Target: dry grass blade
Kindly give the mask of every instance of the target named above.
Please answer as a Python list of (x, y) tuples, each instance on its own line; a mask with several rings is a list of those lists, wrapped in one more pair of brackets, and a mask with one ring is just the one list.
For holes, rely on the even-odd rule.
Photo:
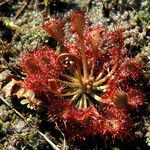
[(37, 131), (48, 143), (54, 150), (60, 150), (60, 148), (58, 148), (58, 146), (53, 143), (49, 138), (40, 131), (34, 127), (32, 127), (32, 125), (28, 123), (28, 122), (20, 112), (19, 112), (14, 108), (0, 95), (0, 98), (3, 102), (5, 104), (17, 114), (29, 127), (34, 129), (37, 130)]

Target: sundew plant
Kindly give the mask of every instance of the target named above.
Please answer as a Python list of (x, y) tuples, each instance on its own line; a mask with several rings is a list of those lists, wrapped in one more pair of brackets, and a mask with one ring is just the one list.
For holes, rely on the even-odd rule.
[(27, 91), (33, 92), (38, 99), (42, 102), (41, 107), (45, 107), (50, 120), (57, 123), (70, 141), (79, 140), (84, 140), (88, 135), (98, 134), (104, 137), (110, 137), (114, 139), (133, 137), (132, 129), (134, 128), (134, 122), (130, 114), (130, 111), (135, 111), (139, 110), (139, 106), (142, 105), (144, 99), (138, 81), (141, 73), (142, 67), (141, 63), (136, 59), (128, 56), (127, 51), (124, 45), (123, 29), (117, 29), (111, 30), (103, 25), (90, 25), (85, 14), (80, 12), (74, 12), (66, 19), (55, 19), (50, 22), (46, 21), (43, 25), (44, 30), (48, 32), (51, 37), (59, 43), (60, 47), (60, 52), (57, 51), (47, 46), (38, 48), (33, 52), (26, 55), (21, 59), (20, 65), (26, 76), (21, 86)]

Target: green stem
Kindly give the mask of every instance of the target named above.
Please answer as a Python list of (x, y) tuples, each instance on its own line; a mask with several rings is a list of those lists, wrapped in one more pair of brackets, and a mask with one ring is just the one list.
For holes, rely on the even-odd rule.
[(82, 57), (83, 68), (84, 80), (86, 81), (88, 78), (88, 71), (87, 60), (85, 51), (86, 47), (84, 45), (84, 41), (83, 36), (79, 35), (80, 44), (79, 42), (81, 49), (80, 50)]
[(78, 106), (77, 106), (80, 110), (82, 107), (82, 97), (79, 101)]
[(79, 79), (81, 89), (84, 89), (84, 87), (82, 79), (81, 69), (79, 63), (78, 65), (78, 61), (76, 64), (77, 70), (76, 69), (78, 76), (78, 81)]
[(95, 60), (93, 60), (92, 63), (92, 67), (90, 73), (90, 78), (94, 78), (94, 72), (95, 64)]
[(73, 96), (71, 100), (71, 102), (74, 102), (75, 101), (79, 98), (80, 94), (77, 94)]
[(82, 106), (85, 110), (87, 107), (87, 103), (86, 94), (84, 94), (86, 93), (82, 94)]
[(62, 75), (62, 76), (72, 82), (77, 82), (75, 83), (79, 82), (77, 79), (72, 76), (65, 74)]
[(63, 81), (64, 80), (57, 79), (58, 82), (70, 87), (78, 87), (79, 85), (79, 83), (75, 82), (77, 83), (73, 82)]
[(107, 89), (108, 87), (108, 85), (101, 85), (103, 86), (94, 87), (93, 90), (95, 90), (102, 91)]
[(99, 96), (95, 94), (91, 93), (90, 96), (94, 98), (92, 99), (94, 99), (99, 102), (101, 102), (102, 98)]
[(56, 96), (72, 96), (77, 94), (81, 94), (82, 90), (80, 89), (77, 90), (72, 92), (65, 93), (63, 94), (64, 93), (56, 94)]
[(108, 75), (98, 81), (94, 82), (93, 85), (93, 86), (97, 87), (96, 86), (100, 85), (108, 80), (114, 73), (118, 66), (118, 62), (116, 62), (116, 63), (113, 67), (111, 71), (107, 74)]
[(101, 79), (104, 73), (104, 69), (102, 69), (102, 70), (97, 77), (95, 81), (97, 81)]

